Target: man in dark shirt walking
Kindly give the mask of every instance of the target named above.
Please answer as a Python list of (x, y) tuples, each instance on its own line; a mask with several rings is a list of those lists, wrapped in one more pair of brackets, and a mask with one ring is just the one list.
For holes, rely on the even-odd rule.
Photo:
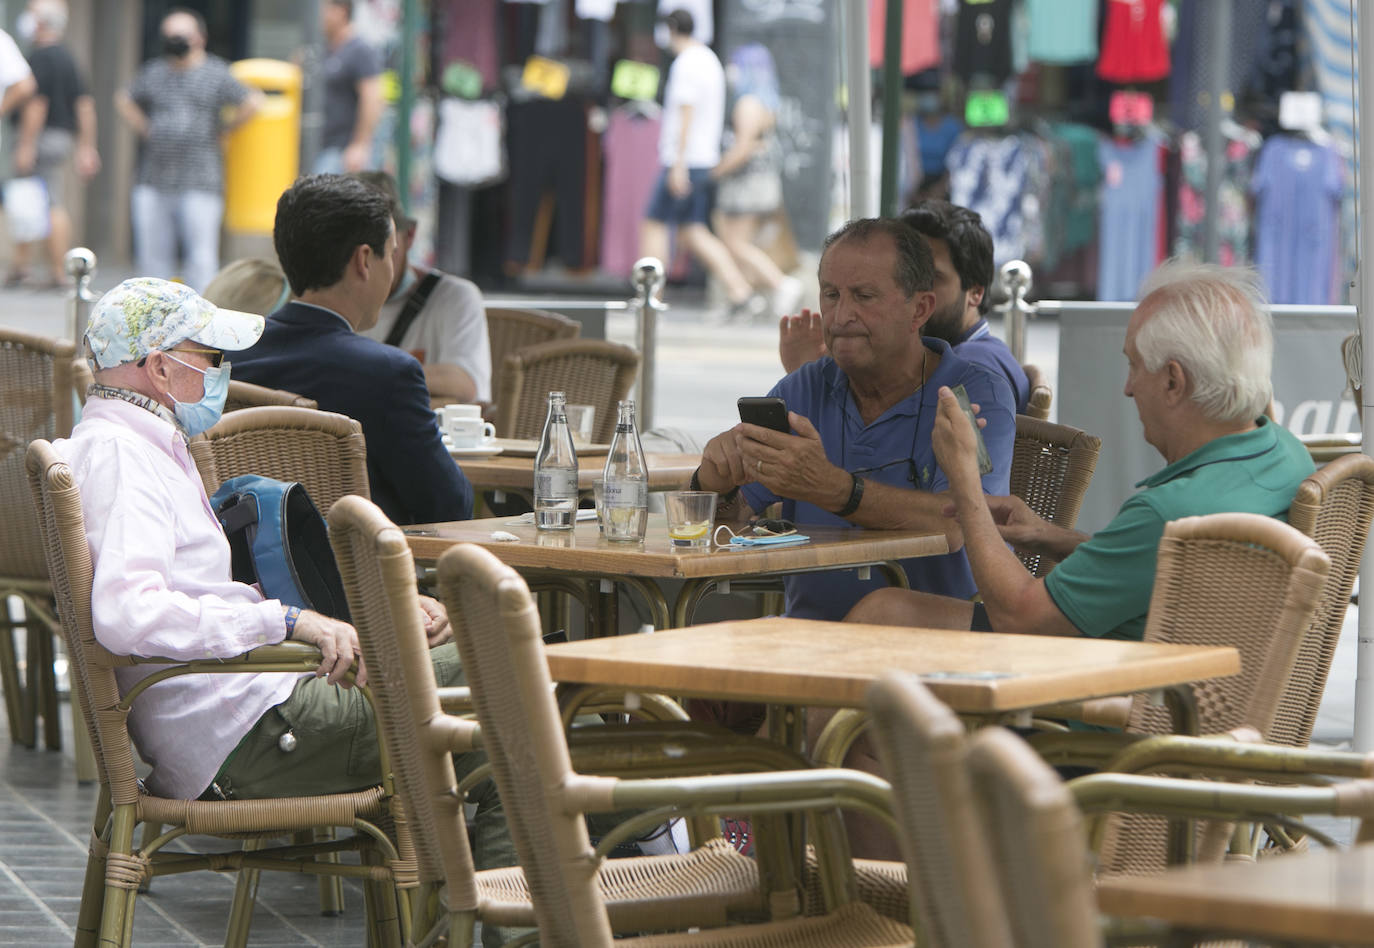
[(316, 173), (354, 173), (376, 167), (373, 139), (383, 106), (380, 79), (382, 61), (379, 52), (356, 35), (352, 21), (353, 0), (327, 0), (322, 11), (322, 22), (327, 51), (323, 66), (325, 81), (324, 125), (320, 152), (313, 167)]
[[(66, 207), (64, 180), (68, 160), (74, 157), (76, 171), (86, 181), (100, 171), (100, 160), (96, 147), (96, 113), (93, 99), (73, 57), (63, 42), (68, 16), (63, 0), (35, 0), (28, 9), (32, 26), (31, 47), (27, 57), (37, 85), (37, 92), (27, 100), (17, 117), (18, 137), (13, 158), (15, 176), (38, 175), (46, 186), (50, 207), (50, 225), (46, 244), (50, 276), (44, 288), (60, 288), (66, 284), (63, 256), (71, 244), (71, 219)], [(6, 285), (20, 284), (26, 277), (35, 242), (17, 244)]]

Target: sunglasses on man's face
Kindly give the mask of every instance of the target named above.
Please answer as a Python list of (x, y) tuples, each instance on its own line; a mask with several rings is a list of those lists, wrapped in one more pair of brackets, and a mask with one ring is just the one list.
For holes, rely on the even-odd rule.
[[(219, 368), (223, 362), (224, 354), (221, 350), (216, 350), (204, 348), (175, 348), (170, 350), (162, 350), (166, 354), (189, 354), (200, 354), (206, 356), (212, 368)], [(147, 356), (137, 362), (139, 368), (145, 365)]]

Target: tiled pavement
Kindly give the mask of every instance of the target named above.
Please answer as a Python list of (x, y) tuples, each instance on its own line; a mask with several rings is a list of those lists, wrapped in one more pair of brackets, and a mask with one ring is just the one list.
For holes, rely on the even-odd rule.
[[(31, 750), (9, 743), (7, 724), (0, 738), (0, 946), (70, 946), (74, 930), (97, 791), (94, 784), (77, 786), (71, 754), (70, 722), (64, 722), (64, 751)], [(345, 913), (335, 918), (321, 917), (315, 877), (273, 873), (262, 874), (250, 940), (253, 946), (329, 946), (335, 948), (365, 944), (362, 892), (358, 883), (345, 880)], [(221, 946), (236, 876), (198, 872), (154, 879), (151, 892), (137, 898), (133, 944), (140, 946)]]

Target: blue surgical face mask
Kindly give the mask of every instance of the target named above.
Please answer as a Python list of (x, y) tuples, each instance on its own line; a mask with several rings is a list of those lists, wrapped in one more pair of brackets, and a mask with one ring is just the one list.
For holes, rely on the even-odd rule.
[(227, 397), (231, 365), (224, 361), (220, 366), (202, 369), (185, 362), (164, 351), (165, 356), (204, 376), (204, 389), (202, 398), (196, 402), (180, 402), (171, 395), (174, 404), (173, 413), (185, 430), (189, 438), (207, 430), (220, 420)]

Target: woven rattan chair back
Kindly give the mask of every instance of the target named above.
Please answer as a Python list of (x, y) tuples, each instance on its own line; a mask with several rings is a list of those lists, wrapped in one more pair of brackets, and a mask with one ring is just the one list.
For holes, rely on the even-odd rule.
[(450, 912), (476, 911), (477, 894), (463, 808), (451, 756), (437, 738), (446, 726), (457, 722), (441, 712), (426, 636), (416, 604), (417, 591), (414, 561), (403, 533), (369, 500), (352, 494), (342, 497), (328, 512), (329, 533), (348, 599), (350, 614), (363, 650), (379, 729), (384, 737), (403, 808), (411, 825), (420, 881), (442, 883), (445, 903)]
[(287, 391), (265, 387), (246, 382), (231, 379), (224, 409), (225, 413), (252, 407), (279, 406), (288, 406), (315, 409), (319, 406), (316, 401)]
[(936, 948), (1004, 948), (1013, 944), (1005, 910), (996, 887), (989, 884), (994, 874), (989, 841), (975, 809), (966, 764), (967, 745), (963, 723), (912, 675), (891, 675), (872, 685), (867, 698), (878, 752), (893, 787), (894, 806), (911, 893), (912, 927), (925, 934), (921, 943)]
[(1374, 459), (1361, 453), (1337, 458), (1303, 481), (1289, 509), (1289, 524), (1316, 540), (1332, 562), (1313, 622), (1304, 635), (1294, 667), (1276, 711), (1271, 738), (1275, 742), (1304, 748), (1308, 744), (1343, 623), (1374, 515)]
[[(114, 674), (115, 658), (95, 641), (91, 619), (92, 560), (86, 537), (79, 492), (69, 466), (59, 458), (49, 442), (40, 439), (30, 443), (26, 455), (26, 473), (31, 507), (35, 512), (69, 658), (74, 697), (79, 703), (95, 757), (100, 782), (109, 789), (112, 801), (132, 802), (139, 795), (131, 748), (123, 714), (109, 711), (118, 704), (119, 696)], [(110, 767), (110, 761), (127, 761), (127, 766)]]
[(574, 775), (543, 652), (539, 617), (529, 591), (518, 575), (488, 552), (469, 544), (447, 550), (438, 563), (440, 589), (450, 617), (482, 729), (482, 745), (489, 755), (509, 827), (527, 881), (545, 948), (610, 945), (611, 929), (597, 889), (597, 863), (582, 818), (566, 812), (561, 804)]
[(505, 357), (516, 350), (556, 340), (577, 338), (581, 332), (582, 324), (561, 314), (539, 310), (487, 307), (485, 311), (487, 320), (492, 374), (491, 389), (494, 397), (499, 396), (503, 379)]
[(502, 385), (498, 395), (499, 414), (497, 435), (504, 438), (536, 439), (540, 437), (547, 414), (547, 400), (549, 391), (564, 391), (568, 404), (585, 404), (594, 406), (596, 413), (593, 441), (609, 443), (617, 421), (617, 402), (628, 397), (640, 365), (640, 355), (629, 347), (599, 340), (570, 339), (551, 342), (521, 349), (505, 357)]
[(24, 450), (33, 439), (52, 440), (69, 436), (73, 423), (73, 387), (71, 369), (76, 350), (72, 342), (0, 330), (0, 504), (5, 541), (0, 544), (0, 587), (21, 580), (45, 584), (48, 576), (43, 548), (25, 474)]
[(327, 511), (338, 498), (351, 493), (370, 498), (366, 464), (366, 446), (360, 423), (343, 415), (305, 408), (280, 406), (249, 408), (227, 414), (213, 428), (189, 440), (189, 450), (199, 470), (207, 493), (212, 495), (222, 482), (247, 473), (302, 483), (319, 511)]
[[(1277, 519), (1252, 514), (1225, 513), (1168, 522), (1159, 546), (1155, 579), (1144, 638), (1148, 642), (1237, 647), (1242, 658), (1239, 675), (1196, 682), (1193, 686), (1200, 734), (1218, 734), (1243, 726), (1253, 727), (1269, 740), (1277, 705), (1323, 591), (1330, 562), (1315, 541)], [(1132, 815), (1110, 817), (1101, 850), (1104, 873), (1157, 871), (1166, 865), (1166, 830), (1160, 818)], [(1169, 712), (1138, 695), (1132, 703), (1127, 729), (1136, 733), (1168, 733), (1172, 730)], [(1221, 854), (1204, 848), (1200, 859)], [(1224, 843), (1213, 834), (1212, 844)]]
[(967, 755), (967, 765), (974, 803), (992, 849), (993, 876), (1007, 912), (1017, 948), (1095, 948), (1102, 944), (1087, 840), (1081, 811), (1059, 776), (1027, 743), (1003, 728), (986, 728), (972, 735)]
[(1038, 366), (1031, 364), (1023, 364), (1022, 368), (1027, 377), (1029, 385), (1029, 396), (1025, 414), (1033, 418), (1047, 421), (1050, 416), (1050, 410), (1052, 402), (1052, 390)]
[[(1102, 440), (1073, 427), (1053, 423), (1025, 415), (1017, 415), (1016, 421), (1017, 430), (1010, 473), (1009, 491), (1024, 501), (1031, 510), (1048, 521), (1067, 528), (1073, 527), (1092, 479)], [(1055, 562), (1038, 554), (1017, 554), (1035, 576), (1044, 576), (1051, 570)]]

